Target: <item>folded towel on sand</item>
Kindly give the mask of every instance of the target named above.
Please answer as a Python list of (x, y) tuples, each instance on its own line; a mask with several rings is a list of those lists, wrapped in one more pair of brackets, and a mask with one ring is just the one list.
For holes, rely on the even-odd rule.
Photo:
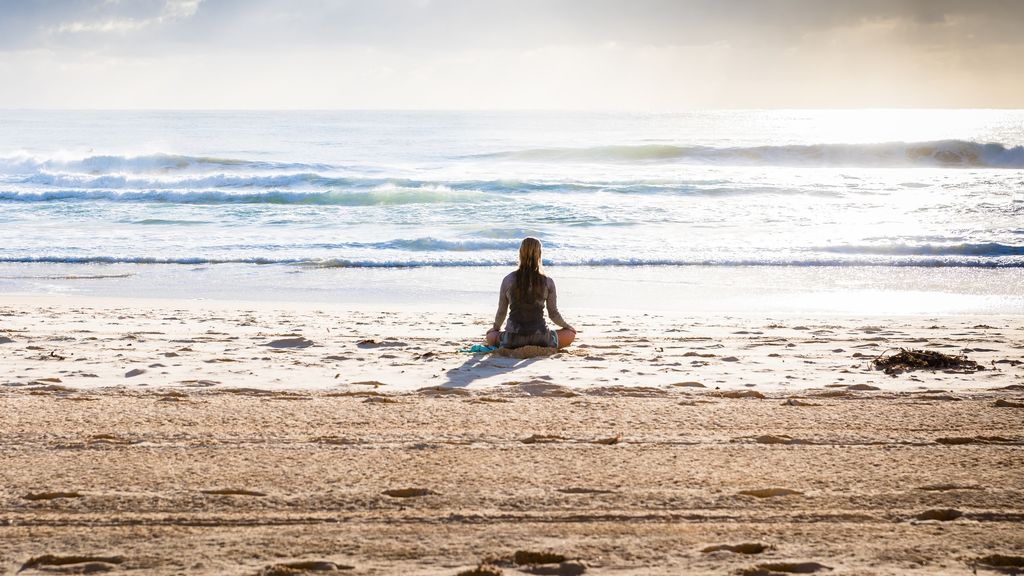
[(477, 354), (484, 353), (493, 353), (499, 356), (511, 358), (525, 359), (548, 356), (555, 354), (560, 350), (551, 347), (533, 346), (524, 346), (512, 349), (476, 344), (466, 349), (460, 350), (460, 352)]
[(467, 349), (460, 350), (460, 352), (467, 353), (488, 353), (493, 351), (498, 348), (495, 346), (490, 346), (478, 344), (475, 344)]

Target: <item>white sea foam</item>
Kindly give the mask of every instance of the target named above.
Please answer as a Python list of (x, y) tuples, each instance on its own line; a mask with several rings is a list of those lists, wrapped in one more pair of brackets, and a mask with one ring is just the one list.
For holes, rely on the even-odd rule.
[(250, 171), (259, 170), (321, 170), (333, 168), (327, 164), (282, 162), (161, 153), (130, 155), (109, 154), (87, 155), (77, 155), (71, 152), (62, 151), (47, 155), (39, 155), (22, 152), (0, 156), (0, 174), (31, 174), (44, 172), (100, 175), (105, 174), (154, 174), (184, 172), (222, 171), (226, 169)]
[[(493, 266), (515, 267), (515, 246), (468, 243), (430, 239), (419, 240), (339, 244), (331, 247), (321, 246), (312, 252), (356, 252), (373, 255), (366, 257), (278, 257), (265, 247), (250, 247), (268, 255), (262, 256), (200, 255), (192, 256), (144, 255), (79, 255), (55, 253), (13, 256), (0, 256), (0, 263), (120, 264), (205, 266), (230, 264), (275, 265), (310, 268), (393, 268), (443, 267), (454, 268)], [(797, 255), (763, 253), (754, 257), (723, 256), (710, 258), (693, 255), (654, 257), (580, 256), (578, 252), (571, 252), (565, 257), (544, 258), (547, 266), (570, 267), (644, 266), (649, 267), (712, 266), (781, 266), (814, 267), (831, 266), (948, 267), (1017, 268), (1024, 267), (1024, 247), (980, 247), (974, 248), (933, 246), (908, 249), (904, 247), (863, 249), (852, 247), (842, 250), (824, 250)]]
[(741, 147), (682, 146), (676, 145), (615, 145), (579, 148), (546, 148), (517, 150), (485, 154), (480, 157), (506, 160), (543, 162), (645, 162), (668, 161), (730, 165), (795, 166), (906, 167), (962, 167), (1024, 169), (1024, 146), (1007, 146), (997, 143), (980, 143), (958, 140), (944, 140), (931, 142), (899, 142), (864, 144), (831, 143), (827, 144)]
[(385, 185), (369, 190), (312, 192), (300, 191), (292, 192), (276, 190), (262, 192), (216, 189), (184, 190), (178, 187), (167, 190), (82, 189), (64, 189), (41, 191), (0, 192), (0, 201), (27, 203), (81, 201), (100, 201), (142, 204), (193, 204), (197, 205), (242, 204), (358, 206), (487, 202), (489, 197), (480, 192), (469, 190), (454, 190), (441, 186), (425, 186), (413, 188)]
[[(373, 260), (335, 259), (304, 260), (300, 259), (246, 258), (164, 257), (138, 256), (35, 256), (31, 257), (0, 257), (0, 262), (9, 263), (113, 264), (134, 264), (153, 265), (162, 264), (195, 266), (200, 265), (238, 264), (303, 266), (313, 268), (412, 268), (429, 267), (452, 268), (479, 267), (515, 267), (515, 262), (508, 258), (497, 258), (466, 260), (424, 259)], [(1016, 268), (1024, 266), (1024, 261), (1019, 260), (999, 261), (975, 259), (935, 258), (907, 260), (853, 259), (829, 259), (825, 258), (801, 260), (766, 259), (712, 260), (692, 260), (610, 258), (576, 261), (548, 261), (547, 266), (570, 267), (630, 267), (635, 266), (656, 267), (705, 266), (779, 266), (833, 267), (837, 266), (886, 267), (921, 267)]]
[[(620, 114), (567, 117), (525, 113), (521, 115), (343, 113), (159, 114), (97, 113), (86, 118), (69, 112), (57, 120), (44, 113), (0, 111), (0, 124), (17, 127), (0, 132), (0, 263), (183, 265), (216, 268), (263, 265), (303, 272), (335, 267), (511, 266), (522, 236), (542, 238), (549, 264), (572, 266), (941, 266), (1024, 267), (1024, 145), (1024, 111), (978, 112), (982, 125), (957, 112), (928, 112), (929, 122), (907, 131), (886, 130), (872, 144), (863, 134), (820, 130), (834, 115), (778, 112), (694, 113), (652, 119)], [(832, 143), (816, 144), (826, 134), (835, 134)], [(834, 128), (850, 120), (839, 112)]]

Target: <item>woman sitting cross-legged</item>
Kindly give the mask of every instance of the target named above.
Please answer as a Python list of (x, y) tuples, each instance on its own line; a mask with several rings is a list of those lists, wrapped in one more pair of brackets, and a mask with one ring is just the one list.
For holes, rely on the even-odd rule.
[[(498, 309), (492, 329), (486, 334), (486, 343), (491, 346), (499, 346), (503, 348), (516, 348), (528, 345), (561, 348), (569, 346), (575, 338), (576, 330), (564, 321), (557, 308), (557, 299), (554, 281), (542, 273), (541, 262), (542, 245), (539, 239), (528, 237), (522, 241), (519, 251), (519, 268), (505, 277), (500, 288)], [(545, 306), (552, 322), (562, 328), (556, 331), (548, 329), (544, 319)], [(507, 314), (508, 318), (504, 331), (499, 330)]]

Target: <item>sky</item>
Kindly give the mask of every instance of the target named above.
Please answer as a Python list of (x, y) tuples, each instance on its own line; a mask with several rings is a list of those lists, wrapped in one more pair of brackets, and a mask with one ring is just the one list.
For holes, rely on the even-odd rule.
[(331, 109), (530, 109), (662, 111), (722, 108), (1024, 108), (1024, 0), (0, 0), (0, 108)]

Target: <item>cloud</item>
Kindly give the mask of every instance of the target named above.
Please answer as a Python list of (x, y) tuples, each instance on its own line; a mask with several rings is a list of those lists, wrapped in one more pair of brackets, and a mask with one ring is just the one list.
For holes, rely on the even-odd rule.
[[(98, 12), (97, 17), (87, 19), (66, 21), (48, 28), (49, 32), (58, 34), (99, 33), (123, 33), (136, 31), (191, 17), (196, 13), (202, 0), (166, 0), (155, 15), (146, 17), (124, 16), (118, 15), (118, 9), (123, 5), (117, 0), (107, 0), (94, 7), (94, 12)], [(113, 12), (115, 15), (101, 15), (105, 12)]]
[(0, 106), (117, 107), (206, 107), (589, 108), (670, 109), (714, 107), (841, 106), (1024, 106), (1024, 80), (1017, 70), (1024, 57), (1024, 2), (1013, 0), (535, 0), (36, 0), (32, 2), (0, 0), (0, 71), (7, 85), (0, 93)]
[[(806, 34), (885, 21), (900, 21), (907, 28), (939, 30), (951, 28), (975, 34), (977, 42), (1016, 40), (1024, 20), (1024, 2), (1009, 0), (685, 0), (208, 0), (200, 5), (200, 0), (0, 0), (9, 29), (58, 31), (50, 37), (18, 35), (22, 42), (17, 48), (57, 47), (75, 33), (146, 31), (145, 44), (175, 44), (183, 40), (209, 46), (259, 44), (371, 45), (381, 47), (413, 47), (426, 50), (478, 47), (524, 47), (611, 42), (664, 45), (691, 45), (725, 42), (740, 44), (764, 42), (790, 43)], [(151, 29), (187, 19), (189, 26), (175, 26), (157, 31)]]

